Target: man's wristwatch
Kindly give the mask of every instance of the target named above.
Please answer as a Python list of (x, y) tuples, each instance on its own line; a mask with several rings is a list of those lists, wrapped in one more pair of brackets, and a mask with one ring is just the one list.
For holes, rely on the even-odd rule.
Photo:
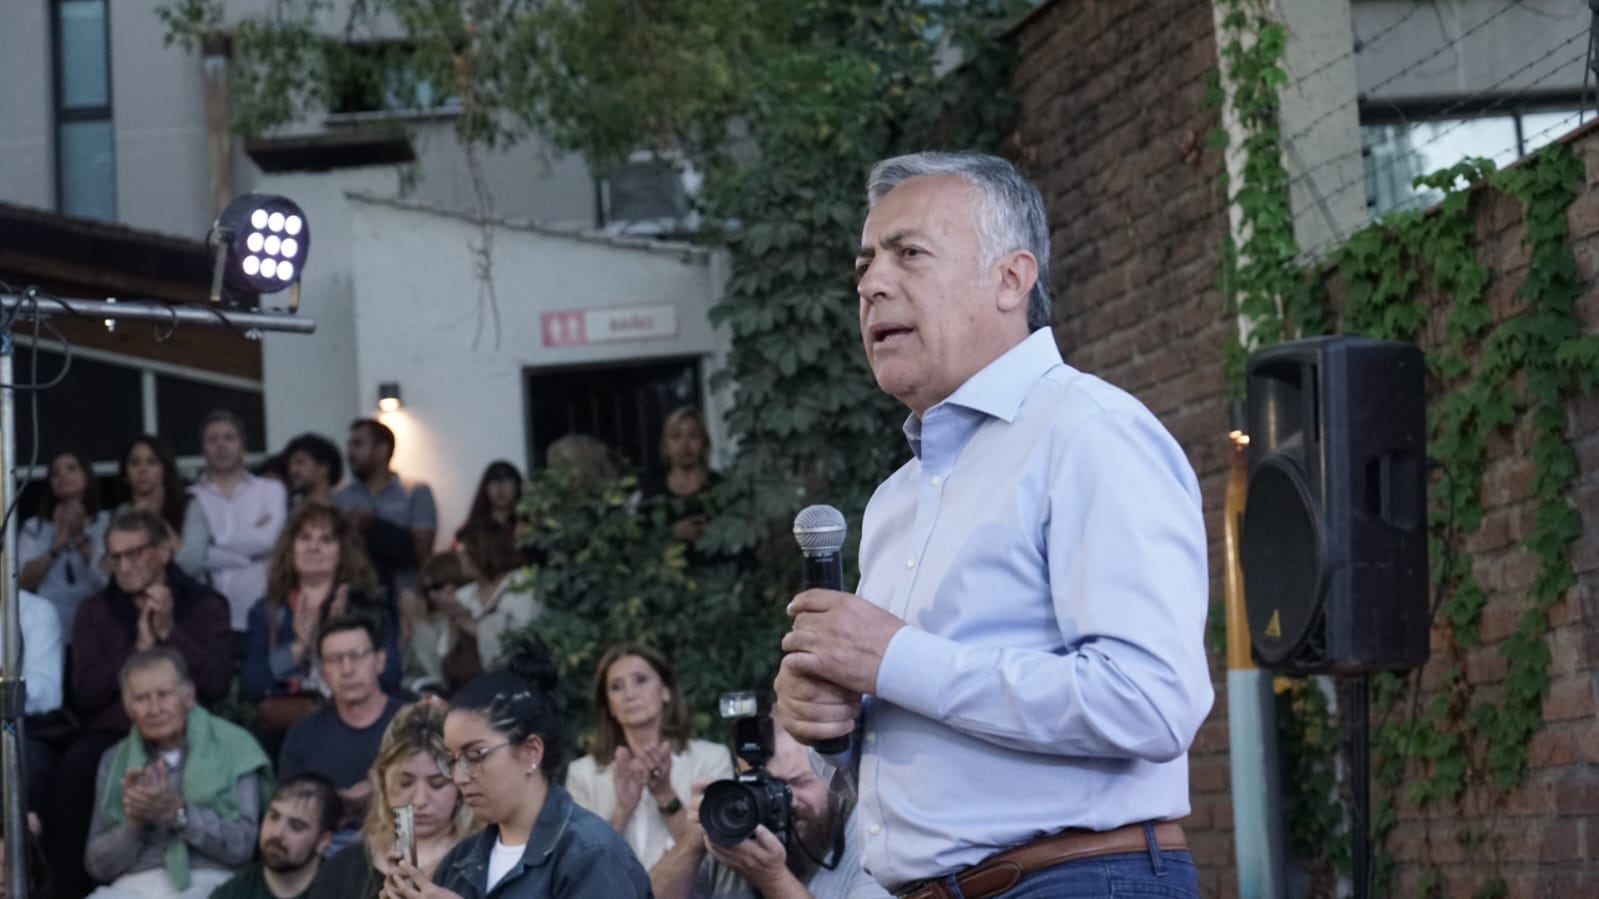
[(669, 816), (675, 814), (683, 809), (683, 804), (679, 798), (674, 795), (668, 802), (658, 805), (658, 809), (663, 816)]

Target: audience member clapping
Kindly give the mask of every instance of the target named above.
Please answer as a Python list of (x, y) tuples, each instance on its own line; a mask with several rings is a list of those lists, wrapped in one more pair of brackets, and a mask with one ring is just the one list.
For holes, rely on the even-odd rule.
[(576, 803), (607, 819), (621, 834), (647, 869), (690, 830), (686, 806), (694, 780), (730, 778), (733, 771), (730, 752), (722, 745), (688, 738), (688, 721), (682, 692), (671, 664), (658, 651), (638, 643), (624, 643), (609, 648), (597, 667), (593, 688), (597, 720), (592, 753), (571, 763), (565, 783)]
[(360, 548), (353, 525), (330, 505), (310, 501), (297, 505), (274, 548), (266, 595), (250, 609), (241, 674), (242, 695), (257, 705), (257, 728), (263, 735), (280, 734), (317, 707), (329, 691), (314, 657), (319, 627), (330, 618), (358, 611), (381, 623), (379, 645), (386, 650), (382, 686), (392, 693), (401, 683), (397, 630), (373, 569)]
[(90, 837), (83, 855), (84, 868), (96, 881), (109, 884), (92, 894), (99, 899), (167, 897), (203, 898), (249, 861), (254, 849), (263, 793), (271, 781), (270, 762), (248, 732), (195, 706), (195, 693), (182, 656), (167, 647), (136, 652), (121, 669), (122, 697), (134, 725), (133, 733), (104, 753), (95, 780), (96, 799)]
[(401, 709), (389, 725), (369, 777), (373, 795), (362, 830), (361, 840), (343, 849), (330, 860), (312, 892), (311, 899), (371, 899), (378, 896), (387, 875), (393, 869), (396, 846), (395, 809), (409, 806), (413, 820), (414, 864), (424, 877), (432, 877), (441, 859), (474, 828), (472, 810), (462, 801), (460, 791), (443, 769), (446, 752), (443, 735), (446, 708), (436, 697)]
[(107, 583), (100, 564), (104, 548), (104, 537), (111, 516), (99, 507), (99, 493), (89, 460), (79, 452), (68, 451), (57, 454), (50, 460), (48, 481), (36, 514), (23, 522), (17, 535), (17, 556), (21, 563), (16, 575), (19, 586), (45, 597), (55, 606), (64, 632), (70, 635), (77, 606)]

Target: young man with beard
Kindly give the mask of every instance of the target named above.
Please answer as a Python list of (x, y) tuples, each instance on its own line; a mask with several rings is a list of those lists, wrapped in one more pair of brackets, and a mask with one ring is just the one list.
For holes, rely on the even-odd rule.
[(260, 861), (243, 870), (212, 893), (210, 899), (300, 899), (307, 895), (321, 868), (322, 855), (330, 842), (340, 814), (341, 804), (336, 791), (328, 779), (308, 772), (286, 780), (278, 786), (263, 817), (258, 842)]
[(812, 763), (812, 755), (774, 721), (772, 755), (766, 767), (767, 773), (786, 782), (791, 790), (795, 827), (786, 847), (763, 824), (744, 842), (728, 848), (709, 841), (698, 818), (706, 781), (695, 782), (687, 818), (689, 830), (650, 870), (651, 888), (659, 899), (888, 899), (888, 893), (862, 868), (860, 836), (851, 830), (853, 812), (838, 794), (833, 792)]

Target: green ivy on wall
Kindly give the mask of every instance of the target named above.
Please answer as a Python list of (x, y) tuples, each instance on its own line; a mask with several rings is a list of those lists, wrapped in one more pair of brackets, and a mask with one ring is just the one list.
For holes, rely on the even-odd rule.
[[(1380, 847), (1396, 825), (1398, 797), (1420, 806), (1459, 799), (1470, 786), (1508, 788), (1520, 782), (1527, 768), (1529, 742), (1542, 726), (1542, 702), (1549, 689), (1548, 611), (1576, 582), (1568, 552), (1582, 525), (1570, 498), (1578, 463), (1565, 431), (1568, 403), (1599, 382), (1599, 338), (1584, 335), (1573, 308), (1579, 289), (1566, 214), (1582, 185), (1582, 165), (1566, 145), (1552, 144), (1511, 169), (1497, 172), (1487, 160), (1469, 160), (1416, 181), (1444, 193), (1437, 207), (1393, 213), (1355, 234), (1319, 268), (1299, 266), (1275, 117), (1283, 48), (1283, 29), (1254, 0), (1224, 0), (1222, 66), (1234, 91), (1231, 104), (1245, 132), (1241, 183), (1228, 193), (1247, 236), (1241, 247), (1228, 240), (1222, 248), (1224, 288), (1249, 328), (1249, 342), (1228, 347), (1223, 364), (1239, 386), (1246, 352), (1279, 339), (1338, 331), (1426, 344), (1429, 373), (1430, 552), (1435, 610), (1444, 641), (1429, 663), (1442, 676), (1424, 692), (1419, 673), (1373, 679), (1373, 818), (1378, 884), (1387, 884), (1393, 861)], [(1496, 647), (1507, 663), (1503, 684), (1479, 687), (1465, 678), (1466, 653), (1481, 643), (1479, 625), (1487, 597), (1461, 544), (1483, 524), (1482, 488), (1490, 461), (1490, 440), (1526, 422), (1532, 442), (1534, 525), (1520, 546), (1537, 559), (1538, 571), (1516, 630)], [(1296, 799), (1290, 829), (1296, 850), (1323, 879), (1348, 869), (1347, 837), (1337, 786), (1327, 773), (1327, 760), (1338, 748), (1319, 688), (1301, 683), (1290, 689), (1282, 706), (1284, 769)], [(1472, 200), (1491, 190), (1513, 195), (1522, 205), (1529, 266), (1515, 295), (1526, 308), (1501, 318), (1486, 302), (1491, 270), (1480, 259)], [(1332, 271), (1343, 285), (1337, 309), (1319, 287)], [(1445, 889), (1442, 872), (1426, 869), (1419, 880), (1428, 894)], [(1483, 897), (1504, 889), (1504, 881), (1490, 877), (1477, 887)], [(1468, 831), (1462, 838), (1481, 843), (1483, 834)]]

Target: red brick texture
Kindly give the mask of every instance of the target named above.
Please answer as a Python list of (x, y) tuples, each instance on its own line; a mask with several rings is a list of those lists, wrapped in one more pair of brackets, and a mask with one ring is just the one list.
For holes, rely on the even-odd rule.
[[(1226, 233), (1227, 215), (1216, 181), (1223, 159), (1202, 144), (1220, 116), (1201, 107), (1207, 72), (1217, 65), (1211, 4), (1165, 0), (1123, 4), (1082, 0), (1058, 0), (1035, 9), (1011, 35), (1018, 62), (1014, 82), (1022, 113), (1017, 135), (1020, 161), (1044, 192), (1052, 223), (1056, 335), (1068, 362), (1125, 388), (1147, 403), (1184, 446), (1200, 479), (1211, 542), (1213, 596), (1221, 596), (1221, 546), (1227, 422), (1221, 348), (1235, 322), (1222, 311), (1216, 252)], [(1503, 878), (1512, 897), (1599, 896), (1599, 547), (1599, 401), (1598, 396), (1573, 403), (1567, 427), (1581, 463), (1572, 501), (1582, 514), (1585, 532), (1572, 551), (1580, 582), (1549, 615), (1552, 687), (1543, 704), (1544, 730), (1531, 742), (1531, 770), (1524, 783), (1508, 792), (1474, 788), (1459, 802), (1418, 808), (1402, 799), (1390, 847), (1397, 862), (1390, 895), (1413, 896), (1430, 867), (1443, 876), (1443, 895), (1468, 897), (1489, 878)], [(1506, 670), (1495, 646), (1513, 631), (1524, 609), (1536, 563), (1520, 543), (1534, 523), (1529, 431), (1524, 424), (1490, 442), (1492, 458), (1482, 492), (1484, 525), (1461, 543), (1488, 598), (1481, 620), (1482, 647), (1454, 659), (1435, 658), (1423, 672), (1423, 689), (1436, 690), (1452, 663), (1481, 698), (1494, 698)], [(1190, 753), (1192, 814), (1186, 824), (1206, 897), (1235, 897), (1223, 665), (1212, 661), (1219, 701)], [(1482, 189), (1472, 200), (1481, 260), (1493, 271), (1487, 296), (1498, 319), (1520, 314), (1525, 303), (1514, 296), (1528, 264), (1522, 213), (1516, 200)], [(1570, 138), (1587, 165), (1587, 192), (1570, 211), (1573, 244), (1585, 289), (1577, 310), (1589, 332), (1599, 327), (1599, 190), (1599, 129)]]

